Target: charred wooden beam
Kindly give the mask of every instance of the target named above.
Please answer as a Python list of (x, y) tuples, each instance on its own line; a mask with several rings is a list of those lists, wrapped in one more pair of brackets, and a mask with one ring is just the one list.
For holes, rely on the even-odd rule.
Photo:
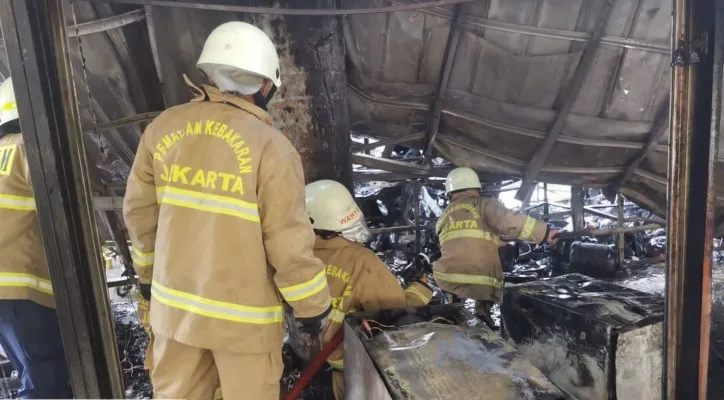
[(721, 109), (721, 85), (724, 39), (724, 10), (721, 1), (701, 0), (673, 0), (672, 44), (676, 47), (673, 53), (672, 96), (668, 185), (667, 244), (666, 303), (663, 392), (665, 400), (684, 399), (706, 400), (710, 345), (712, 257), (715, 216), (715, 192), (714, 177), (718, 148), (718, 139)]
[(365, 151), (374, 149), (382, 146), (408, 144), (417, 141), (423, 137), (425, 133), (412, 133), (405, 135), (383, 139), (373, 143), (368, 143), (362, 144), (356, 143), (352, 144), (352, 151)]
[[(107, 2), (156, 6), (189, 8), (193, 9), (236, 12), (242, 13), (275, 15), (296, 16), (333, 16), (360, 15), (414, 10), (473, 2), (478, 0), (438, 0), (378, 7), (356, 8), (337, 9), (332, 5), (323, 6), (315, 8), (308, 8), (292, 7), (288, 8), (280, 7), (251, 6), (233, 5), (222, 2), (215, 2), (211, 0), (201, 1), (171, 0), (90, 0)], [(296, 2), (291, 5), (298, 6), (300, 2)]]
[(163, 89), (164, 81), (161, 66), (156, 37), (155, 22), (153, 16), (153, 8), (148, 5), (144, 7), (146, 18), (147, 32), (155, 68), (159, 84), (161, 88), (161, 92), (164, 104), (165, 105), (169, 104), (165, 96), (165, 92)]
[(352, 154), (352, 163), (362, 165), (367, 167), (379, 169), (392, 172), (408, 173), (426, 176), (431, 170), (431, 168), (409, 162), (380, 158), (362, 154)]
[(123, 398), (123, 387), (98, 237), (92, 204), (87, 164), (71, 67), (62, 2), (54, 0), (10, 0), (0, 2), (0, 19), (13, 78), (42, 237), (48, 262), (74, 397), (83, 398)]
[[(137, 112), (145, 112), (164, 109), (163, 93), (159, 83), (158, 76), (152, 54), (151, 39), (146, 27), (142, 24), (131, 25), (122, 29), (107, 31), (106, 33), (112, 44), (128, 84), (128, 91)], [(102, 17), (115, 14), (113, 8), (108, 4), (92, 4), (96, 13)], [(146, 17), (145, 9), (135, 11)], [(133, 42), (133, 46), (128, 44)]]
[(467, 8), (461, 4), (455, 5), (454, 16), (451, 25), (441, 67), (440, 80), (433, 101), (430, 108), (430, 112), (423, 150), (423, 155), (427, 163), (429, 161), (432, 153), (434, 142), (438, 133), (445, 99), (457, 51), (461, 36), (462, 28), (462, 23), (467, 13)]
[(161, 113), (157, 111), (149, 112), (141, 113), (131, 116), (125, 117), (118, 119), (106, 122), (100, 123), (95, 126), (84, 128), (84, 133), (97, 133), (106, 130), (108, 130), (125, 126), (144, 122), (149, 121), (153, 119)]
[(668, 132), (669, 120), (669, 112), (670, 104), (667, 98), (661, 105), (657, 112), (646, 142), (643, 147), (628, 163), (625, 169), (605, 190), (607, 196), (611, 196), (619, 190), (632, 176), (641, 163), (654, 149), (658, 144), (663, 135)]
[(138, 9), (121, 14), (111, 16), (92, 21), (85, 22), (75, 25), (67, 27), (67, 33), (68, 37), (84, 36), (87, 35), (104, 32), (115, 29), (144, 20), (146, 16), (142, 9)]
[(593, 65), (606, 26), (613, 7), (614, 0), (605, 0), (601, 9), (592, 33), (591, 38), (584, 50), (576, 70), (572, 78), (560, 109), (545, 139), (526, 167), (521, 185), (515, 197), (519, 200), (523, 200), (532, 189), (532, 185), (556, 142), (572, 110), (574, 104)]

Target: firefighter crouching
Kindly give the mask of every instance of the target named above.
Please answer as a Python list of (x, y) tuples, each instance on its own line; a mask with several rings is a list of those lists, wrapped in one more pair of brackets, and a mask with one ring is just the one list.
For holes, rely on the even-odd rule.
[(19, 122), (12, 81), (9, 77), (0, 86), (0, 219), (1, 223), (0, 234), (0, 343), (19, 376), (21, 386), (18, 392), (18, 398), (73, 398), (72, 394), (48, 268), (41, 237), (27, 162)]
[(279, 62), (274, 44), (260, 29), (242, 22), (228, 22), (217, 27), (207, 39), (197, 65), (215, 86), (197, 86), (186, 80), (196, 97), (189, 103), (167, 109), (149, 125), (141, 139), (127, 185), (124, 212), (133, 247), (132, 252), (144, 299), (150, 300), (150, 325), (153, 334), (151, 376), (156, 398), (212, 399), (219, 381), (225, 398), (278, 399), (282, 365), (281, 353), (284, 332), (282, 298), (291, 306), (306, 335), (319, 335), (331, 306), (324, 265), (313, 253), (314, 235), (305, 210), (303, 173), (300, 157), (288, 140), (275, 127), (265, 107), (280, 83)]
[(525, 215), (517, 214), (506, 208), (498, 199), (480, 197), (481, 184), (476, 172), (469, 168), (461, 167), (450, 172), (446, 178), (445, 184), (446, 192), (450, 197), (450, 203), (436, 224), (436, 231), (439, 237), (442, 255), (433, 265), (435, 283), (442, 289), (461, 297), (476, 300), (476, 314), (490, 322), (490, 307), (500, 301), (503, 284), (503, 273), (498, 251), (501, 236), (539, 243), (553, 243), (558, 231), (549, 228), (547, 224)]
[[(321, 180), (306, 185), (306, 201), (307, 211), (316, 235), (314, 254), (324, 262), (332, 299), (333, 309), (329, 317), (329, 322), (323, 333), (323, 343), (328, 342), (341, 329), (345, 314), (355, 311), (389, 309), (427, 304), (432, 296), (433, 290), (423, 279), (413, 282), (404, 291), (395, 277), (381, 260), (370, 250), (361, 244), (368, 240), (370, 233), (362, 213), (348, 190), (340, 183), (330, 180)], [(344, 399), (343, 353), (341, 346), (326, 360), (334, 368), (333, 377), (333, 389), (336, 399)]]

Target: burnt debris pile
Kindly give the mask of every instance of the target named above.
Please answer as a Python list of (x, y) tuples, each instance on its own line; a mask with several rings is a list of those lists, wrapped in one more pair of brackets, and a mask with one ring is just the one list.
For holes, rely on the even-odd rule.
[(133, 304), (129, 302), (116, 302), (111, 305), (115, 321), (115, 330), (117, 345), (125, 387), (125, 394), (127, 399), (152, 399), (153, 391), (148, 371), (144, 367), (146, 349), (149, 341), (146, 333), (139, 320), (137, 313)]

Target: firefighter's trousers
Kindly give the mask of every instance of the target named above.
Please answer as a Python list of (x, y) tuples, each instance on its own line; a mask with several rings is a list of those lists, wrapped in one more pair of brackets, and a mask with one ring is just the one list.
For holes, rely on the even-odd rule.
[(0, 344), (19, 375), (21, 386), (17, 396), (22, 399), (28, 398), (65, 399), (73, 398), (56, 311), (54, 309), (39, 305), (29, 300), (0, 300)]
[(224, 400), (279, 400), (280, 380), (283, 368), (280, 343), (279, 350), (272, 353), (235, 353), (191, 347), (160, 335), (154, 334), (151, 377), (154, 388), (154, 398), (179, 399), (212, 400), (219, 382)]

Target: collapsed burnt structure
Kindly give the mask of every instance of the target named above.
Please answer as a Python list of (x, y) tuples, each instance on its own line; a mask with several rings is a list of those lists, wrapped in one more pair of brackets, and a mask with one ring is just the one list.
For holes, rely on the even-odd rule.
[[(523, 178), (516, 196), (527, 204), (535, 181), (601, 188), (609, 196), (617, 192), (667, 220), (670, 245), (665, 385), (667, 398), (691, 398), (706, 386), (708, 343), (708, 314), (710, 303), (712, 234), (722, 234), (721, 205), (724, 184), (715, 173), (721, 169), (718, 143), (721, 79), (721, 36), (715, 38), (713, 5), (703, 0), (677, 0), (671, 3), (648, 0), (493, 1), (489, 0), (386, 1), (382, 0), (279, 0), (271, 7), (266, 1), (94, 0), (33, 1), (10, 0), (0, 4), (0, 19), (7, 59), (0, 61), (0, 75), (14, 77), (38, 208), (75, 390), (80, 397), (121, 397), (121, 374), (105, 286), (98, 237), (115, 240), (126, 265), (131, 265), (119, 212), (126, 179), (142, 129), (161, 109), (190, 99), (181, 75), (203, 80), (193, 66), (205, 36), (218, 24), (233, 19), (250, 21), (262, 27), (278, 43), (285, 83), (271, 110), (275, 120), (301, 153), (308, 179), (333, 178), (346, 183), (415, 181), (400, 188), (435, 197), (429, 184), (457, 165), (474, 167), (493, 191), (504, 180)], [(388, 232), (414, 232), (413, 249), (405, 249), (405, 262), (421, 252), (435, 253), (434, 246), (425, 247), (431, 234), (420, 229), (434, 219), (425, 207), (401, 205), (392, 208), (394, 226), (380, 218)], [(364, 139), (353, 144), (350, 135)], [(367, 154), (382, 146), (381, 154)]]

